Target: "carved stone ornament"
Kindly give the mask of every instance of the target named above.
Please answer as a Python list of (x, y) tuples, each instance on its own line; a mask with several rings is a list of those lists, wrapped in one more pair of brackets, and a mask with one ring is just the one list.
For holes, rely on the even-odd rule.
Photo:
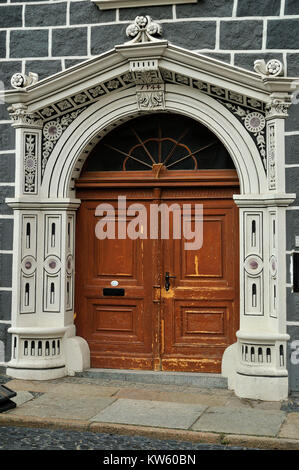
[(11, 83), (12, 87), (17, 89), (21, 88), (24, 88), (30, 85), (37, 83), (38, 79), (38, 74), (30, 72), (29, 72), (28, 76), (22, 73), (15, 73), (11, 78)]
[(24, 165), (24, 193), (36, 193), (37, 189), (37, 174), (38, 160), (37, 139), (37, 135), (35, 134), (25, 133), (25, 142)]
[(270, 77), (275, 77), (284, 75), (284, 69), (283, 65), (280, 61), (276, 59), (272, 59), (270, 60), (266, 63), (264, 59), (259, 59), (254, 62), (254, 70), (263, 77), (272, 76)]
[(73, 120), (77, 118), (80, 113), (86, 109), (86, 107), (83, 107), (69, 113), (65, 114), (45, 123), (43, 128), (42, 149), (42, 176), (43, 176), (48, 160), (57, 142), (63, 133), (73, 121)]
[(162, 110), (165, 108), (164, 89), (164, 82), (159, 67), (157, 59), (147, 60), (130, 61), (130, 73), (132, 78), (136, 85), (136, 92), (138, 108), (141, 110)]
[(270, 122), (268, 126), (267, 138), (268, 138), (267, 146), (268, 154), (268, 187), (271, 191), (276, 189), (276, 155), (275, 132), (275, 123)]
[(288, 115), (288, 109), (292, 103), (291, 101), (291, 97), (289, 96), (278, 97), (272, 96), (270, 101), (266, 106), (266, 117), (267, 119), (278, 118), (286, 118)]
[(156, 22), (152, 21), (151, 16), (137, 16), (134, 21), (134, 23), (132, 23), (127, 27), (126, 32), (127, 37), (132, 38), (132, 40), (127, 42), (127, 44), (131, 44), (147, 42), (155, 42), (160, 40), (154, 37), (154, 36), (162, 34), (162, 28), (160, 24)]
[(141, 110), (160, 110), (165, 108), (164, 95), (164, 85), (159, 84), (155, 85), (141, 85), (137, 86), (137, 98), (138, 108)]
[(233, 113), (234, 113), (247, 130), (252, 136), (255, 142), (260, 154), (265, 169), (265, 171), (267, 167), (266, 160), (266, 143), (265, 136), (266, 120), (263, 113), (257, 111), (253, 111), (231, 103), (224, 102), (223, 104)]
[(37, 114), (28, 112), (28, 107), (23, 104), (14, 104), (7, 109), (13, 122), (12, 126), (16, 127), (17, 126), (23, 126), (30, 127), (41, 128), (43, 124), (43, 120)]

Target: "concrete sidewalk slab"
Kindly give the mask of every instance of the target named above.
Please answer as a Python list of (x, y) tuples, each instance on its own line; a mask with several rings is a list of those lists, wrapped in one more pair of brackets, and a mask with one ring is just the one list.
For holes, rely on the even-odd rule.
[(192, 425), (205, 410), (206, 407), (199, 405), (184, 404), (141, 400), (120, 399), (96, 415), (90, 420), (93, 422), (101, 422), (125, 424), (145, 426), (151, 426), (163, 428), (182, 429), (189, 429)]
[(18, 406), (20, 406), (27, 402), (32, 400), (35, 398), (34, 395), (29, 392), (25, 391), (19, 391), (15, 397), (11, 398), (11, 402), (12, 400)]
[(289, 413), (284, 423), (283, 424), (279, 433), (279, 437), (295, 439), (299, 439), (299, 413)]
[(226, 405), (226, 406), (239, 408), (240, 407), (250, 409), (275, 410), (280, 410), (281, 408), (281, 402), (276, 402), (255, 400), (240, 398), (236, 396), (232, 396), (227, 400)]
[(13, 415), (28, 416), (32, 416), (46, 418), (52, 418), (75, 419), (87, 420), (91, 418), (108, 406), (112, 404), (115, 400), (114, 398), (106, 397), (84, 397), (86, 398), (72, 396), (68, 397), (63, 395), (56, 395), (52, 394), (45, 394), (11, 411)]
[(16, 379), (10, 381), (6, 384), (9, 388), (17, 392), (24, 391), (46, 393), (52, 393), (66, 395), (84, 395), (96, 397), (107, 397), (111, 396), (115, 394), (120, 390), (116, 387), (103, 386), (97, 385), (70, 383), (53, 383), (37, 381), (28, 381)]
[(286, 416), (286, 413), (282, 411), (238, 408), (226, 407), (211, 407), (202, 415), (192, 427), (193, 430), (198, 431), (205, 431), (232, 434), (239, 434), (259, 436), (271, 436), (273, 437), (277, 435)]

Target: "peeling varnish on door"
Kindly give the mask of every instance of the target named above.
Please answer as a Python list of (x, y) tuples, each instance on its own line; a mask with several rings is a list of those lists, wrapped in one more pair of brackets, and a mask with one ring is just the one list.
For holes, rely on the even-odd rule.
[(198, 255), (195, 255), (195, 272), (196, 276), (199, 276), (199, 268)]
[(175, 294), (173, 289), (170, 288), (169, 292), (168, 290), (167, 292), (165, 288), (162, 288), (161, 291), (161, 297), (164, 298), (174, 298)]

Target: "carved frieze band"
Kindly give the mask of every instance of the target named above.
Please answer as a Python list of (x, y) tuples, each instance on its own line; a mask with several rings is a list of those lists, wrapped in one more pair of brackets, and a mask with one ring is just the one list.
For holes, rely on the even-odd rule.
[(267, 164), (268, 186), (268, 190), (276, 190), (276, 153), (275, 130), (275, 122), (271, 122), (267, 124)]
[(210, 95), (227, 107), (240, 121), (253, 138), (259, 151), (265, 170), (266, 172), (266, 132), (265, 107), (265, 103), (263, 102), (246, 96), (221, 87), (215, 86), (207, 82), (196, 80), (184, 75), (171, 72), (167, 70), (162, 70), (162, 76), (166, 83), (167, 82), (179, 84), (191, 87), (199, 90), (203, 93)]
[(131, 60), (129, 71), (97, 85), (86, 89), (77, 94), (56, 102), (37, 111), (34, 115), (27, 112), (23, 105), (15, 105), (11, 108), (11, 116), (15, 125), (20, 124), (43, 127), (42, 143), (41, 174), (42, 179), (49, 158), (57, 142), (67, 128), (80, 113), (103, 96), (131, 87), (136, 86), (136, 98), (139, 110), (150, 111), (165, 110), (165, 84), (172, 83), (190, 87), (213, 97), (223, 104), (230, 112), (236, 116), (252, 137), (259, 151), (265, 172), (273, 171), (273, 166), (268, 165), (266, 145), (267, 140), (266, 131), (266, 120), (273, 117), (286, 117), (289, 104), (287, 97), (281, 97), (271, 96), (271, 101), (266, 103), (222, 87), (216, 86), (204, 81), (194, 79), (188, 76), (164, 69), (158, 66), (158, 59)]
[(114, 78), (109, 81), (83, 91), (78, 94), (50, 105), (38, 111), (44, 122), (42, 140), (41, 178), (43, 178), (44, 172), (49, 158), (59, 139), (68, 127), (87, 107), (106, 95), (134, 85), (134, 76), (129, 72), (120, 76)]
[(38, 134), (26, 133), (24, 135), (24, 143), (25, 147), (24, 152), (24, 184), (23, 193), (37, 194), (38, 178)]

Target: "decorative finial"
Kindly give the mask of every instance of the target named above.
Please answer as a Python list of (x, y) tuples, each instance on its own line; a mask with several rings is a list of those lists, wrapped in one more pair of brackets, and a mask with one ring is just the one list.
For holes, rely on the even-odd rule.
[(274, 77), (281, 76), (284, 74), (284, 69), (283, 65), (280, 61), (276, 59), (272, 59), (267, 62), (267, 65), (265, 61), (266, 60), (261, 59), (254, 61), (254, 70), (258, 73), (264, 77), (265, 76), (270, 76)]
[(27, 87), (27, 86), (35, 84), (38, 80), (38, 74), (30, 72), (29, 72), (28, 76), (22, 73), (15, 73), (11, 78), (11, 83), (12, 87), (18, 89)]
[(162, 28), (160, 24), (156, 22), (152, 21), (151, 16), (137, 16), (134, 21), (134, 22), (129, 25), (126, 30), (126, 34), (128, 37), (135, 38), (130, 41), (126, 44), (140, 43), (145, 42), (155, 42), (160, 40), (153, 36), (162, 34)]

